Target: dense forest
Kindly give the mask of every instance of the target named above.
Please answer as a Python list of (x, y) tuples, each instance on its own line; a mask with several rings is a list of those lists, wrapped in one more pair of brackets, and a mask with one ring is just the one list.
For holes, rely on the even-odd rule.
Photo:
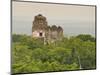
[(54, 44), (53, 43), (48, 45), (44, 45), (43, 42), (37, 39), (33, 38), (30, 36), (25, 35), (13, 34), (12, 37), (12, 72), (15, 73), (24, 73), (33, 72), (31, 73), (38, 72), (43, 72), (60, 71), (67, 71), (72, 70), (89, 69), (95, 69), (96, 67), (96, 46), (95, 37), (90, 36), (92, 35), (81, 34), (77, 36), (72, 36), (68, 38), (69, 37), (64, 37), (62, 41), (59, 41)]

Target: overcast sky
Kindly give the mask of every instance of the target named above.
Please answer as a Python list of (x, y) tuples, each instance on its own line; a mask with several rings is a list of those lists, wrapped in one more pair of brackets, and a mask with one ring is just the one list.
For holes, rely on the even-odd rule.
[(32, 21), (34, 20), (34, 16), (35, 16), (39, 14), (41, 14), (47, 18), (48, 25), (54, 25), (61, 26), (63, 28), (64, 32), (64, 34), (69, 36), (71, 35), (86, 34), (90, 34), (94, 36), (95, 34), (95, 7), (93, 6), (83, 6), (69, 5), (65, 5), (53, 4), (39, 3), (23, 2), (13, 2), (12, 5), (12, 32), (18, 34), (26, 34), (31, 35), (32, 33)]

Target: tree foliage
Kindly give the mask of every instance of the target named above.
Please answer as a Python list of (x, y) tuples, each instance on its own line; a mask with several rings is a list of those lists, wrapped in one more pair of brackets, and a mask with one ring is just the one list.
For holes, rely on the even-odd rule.
[(76, 37), (84, 41), (89, 41), (87, 40), (94, 42), (95, 40), (95, 38), (90, 35), (83, 34), (85, 35), (81, 34)]
[(30, 36), (25, 35), (21, 35), (13, 34), (12, 37), (12, 72), (15, 73), (19, 73), (36, 72), (42, 72), (59, 71), (72, 70), (76, 70), (80, 69), (80, 64), (82, 69), (92, 69), (96, 68), (96, 59), (95, 55), (96, 49), (95, 42), (93, 37), (89, 35), (80, 35), (68, 38), (66, 37), (62, 39), (64, 40), (56, 42), (56, 45), (51, 44), (47, 45), (43, 45), (43, 43), (42, 41), (35, 38), (33, 38)]

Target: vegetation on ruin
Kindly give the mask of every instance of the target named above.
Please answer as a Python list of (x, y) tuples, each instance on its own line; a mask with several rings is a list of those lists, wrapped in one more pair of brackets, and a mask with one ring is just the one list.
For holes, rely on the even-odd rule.
[(95, 38), (90, 35), (87, 35), (81, 34), (77, 36), (73, 36), (69, 38), (65, 37), (64, 37), (62, 41), (59, 41), (54, 44), (44, 45), (43, 42), (37, 39), (32, 38), (31, 36), (23, 35), (13, 34), (12, 37), (12, 72), (15, 73), (19, 73), (38, 72), (42, 72), (59, 71), (71, 70), (88, 69), (95, 69), (96, 67), (96, 53)]

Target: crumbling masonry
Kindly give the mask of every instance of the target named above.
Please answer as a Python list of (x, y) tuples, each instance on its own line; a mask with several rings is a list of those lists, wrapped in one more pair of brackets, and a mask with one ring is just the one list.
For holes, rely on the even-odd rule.
[(40, 14), (36, 15), (38, 16), (35, 16), (32, 27), (32, 37), (35, 38), (39, 38), (43, 39), (44, 43), (44, 44), (48, 44), (53, 43), (57, 41), (61, 41), (63, 37), (63, 31), (62, 27), (58, 26), (58, 27), (55, 25), (49, 26), (47, 22), (46, 17), (45, 17)]

